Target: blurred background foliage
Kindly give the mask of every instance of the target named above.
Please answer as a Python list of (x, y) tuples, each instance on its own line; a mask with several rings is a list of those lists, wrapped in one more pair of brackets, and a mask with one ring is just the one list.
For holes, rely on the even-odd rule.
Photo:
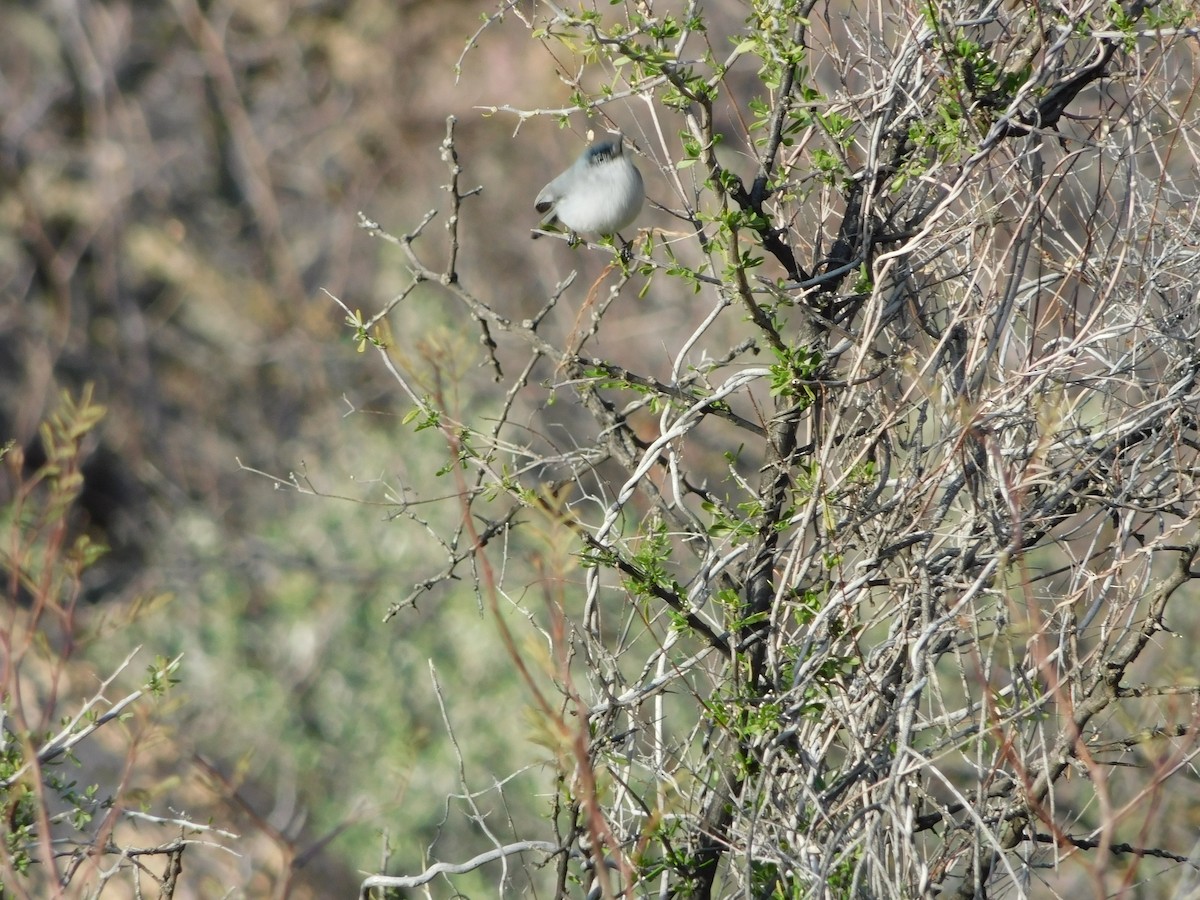
[[(349, 896), (369, 870), (419, 870), (433, 841), (439, 858), (464, 858), (486, 847), (446, 797), (464, 790), (430, 674), (434, 667), (464, 754), (463, 772), (481, 807), (520, 829), (550, 809), (548, 751), (532, 741), (525, 696), (470, 585), (435, 592), (385, 625), (382, 616), (428, 572), (432, 539), (393, 510), (407, 483), (428, 488), (444, 448), (438, 435), (399, 424), (406, 410), (385, 372), (356, 351), (343, 314), (323, 291), (373, 312), (403, 283), (400, 254), (357, 229), (358, 210), (401, 234), (442, 202), (446, 169), (438, 154), (447, 115), (457, 114), (465, 180), (486, 188), (464, 219), (464, 271), (494, 283), (514, 317), (536, 308), (574, 261), (557, 241), (529, 242), (533, 197), (548, 171), (578, 153), (587, 122), (561, 133), (548, 118), (514, 133), (514, 121), (484, 117), (477, 105), (566, 103), (550, 56), (529, 52), (527, 31), (493, 32), (454, 70), (491, 2), (346, 2), (46, 0), (4, 5), (0, 33), (0, 437), (25, 448), (28, 469), (39, 465), (37, 427), (64, 389), (77, 393), (90, 383), (109, 412), (91, 439), (76, 524), (112, 549), (85, 577), (93, 638), (75, 655), (81, 681), (103, 677), (139, 644), (138, 672), (155, 656), (183, 654), (182, 685), (164, 712), (167, 729), (143, 754), (133, 787), (151, 811), (172, 808), (240, 833), (239, 858), (196, 852), (185, 866), (197, 895)], [(456, 359), (464, 416), (491, 385), (474, 337), (437, 294), (417, 292), (390, 319), (398, 352), (425, 355), (435, 367)], [(91, 774), (118, 765), (126, 748), (114, 742), (112, 759), (84, 758)], [(657, 310), (646, 324), (663, 328), (687, 313)], [(488, 787), (517, 770), (504, 805)], [(633, 328), (628, 353), (653, 354)], [(444, 529), (453, 510), (420, 512)], [(572, 309), (561, 311), (560, 334), (575, 326)]]

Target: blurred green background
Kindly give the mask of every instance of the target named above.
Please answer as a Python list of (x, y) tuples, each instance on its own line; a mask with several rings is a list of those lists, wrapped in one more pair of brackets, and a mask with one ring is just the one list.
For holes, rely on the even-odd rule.
[[(411, 489), (445, 495), (449, 487), (431, 483), (445, 445), (437, 434), (402, 426), (406, 401), (374, 355), (360, 355), (330, 293), (370, 315), (404, 286), (402, 254), (357, 228), (359, 210), (399, 235), (445, 201), (446, 168), (438, 153), (447, 115), (456, 114), (464, 187), (485, 187), (464, 210), (462, 272), (490, 290), (488, 299), (513, 318), (531, 313), (573, 266), (597, 266), (555, 241), (529, 242), (533, 197), (549, 173), (573, 159), (593, 123), (534, 120), (515, 133), (515, 116), (485, 116), (477, 106), (563, 107), (569, 94), (520, 22), (496, 23), (464, 57), (468, 41), (495, 4), (474, 2), (144, 2), (44, 2), (4, 5), (0, 47), (0, 440), (15, 439), (37, 461), (37, 427), (60, 393), (92, 383), (109, 412), (92, 441), (78, 523), (112, 548), (85, 580), (89, 634), (74, 657), (85, 692), (139, 644), (144, 649), (118, 684), (131, 691), (153, 656), (183, 654), (182, 685), (155, 714), (164, 727), (140, 747), (132, 787), (151, 813), (172, 809), (237, 833), (239, 858), (198, 849), (186, 862), (187, 888), (199, 896), (350, 896), (366, 871), (419, 872), (429, 856), (459, 861), (491, 846), (449, 796), (470, 788), (501, 834), (542, 838), (553, 791), (552, 753), (531, 740), (526, 696), (470, 583), (434, 590), (384, 625), (384, 613), (442, 565), (435, 542), (394, 506)], [(459, 360), (464, 412), (494, 392), (476, 337), (443, 294), (433, 289), (415, 292), (389, 319), (398, 351)], [(84, 754), (85, 776), (118, 769), (127, 747), (115, 736)], [(463, 786), (430, 671), (435, 668), (463, 756)], [(672, 328), (689, 312), (642, 309), (645, 327)], [(564, 335), (575, 326), (576, 306), (556, 311), (545, 333)], [(454, 505), (419, 511), (437, 529), (453, 527)], [(441, 262), (444, 215), (431, 224), (426, 249)], [(648, 354), (638, 329), (617, 339), (632, 356)]]

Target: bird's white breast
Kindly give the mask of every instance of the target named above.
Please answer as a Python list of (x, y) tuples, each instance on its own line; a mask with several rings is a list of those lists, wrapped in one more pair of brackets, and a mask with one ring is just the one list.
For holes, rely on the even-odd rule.
[(586, 167), (567, 195), (560, 198), (553, 209), (557, 217), (571, 231), (605, 234), (614, 233), (631, 224), (640, 212), (644, 198), (644, 187), (640, 173), (628, 158), (622, 158)]

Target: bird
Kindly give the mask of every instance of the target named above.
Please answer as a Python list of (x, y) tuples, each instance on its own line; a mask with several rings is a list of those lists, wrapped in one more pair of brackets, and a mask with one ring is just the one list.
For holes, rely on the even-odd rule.
[(559, 221), (575, 235), (582, 233), (611, 235), (632, 224), (641, 210), (645, 196), (642, 176), (629, 154), (625, 153), (623, 133), (617, 132), (613, 138), (599, 141), (587, 147), (572, 166), (548, 183), (536, 197), (535, 210), (544, 215), (539, 227), (545, 228)]

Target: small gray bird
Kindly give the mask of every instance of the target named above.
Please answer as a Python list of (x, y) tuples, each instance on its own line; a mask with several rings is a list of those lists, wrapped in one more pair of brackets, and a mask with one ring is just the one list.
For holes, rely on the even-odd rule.
[(589, 146), (573, 165), (543, 188), (535, 202), (536, 211), (545, 215), (541, 223), (543, 229), (558, 220), (573, 233), (614, 234), (634, 221), (643, 206), (644, 190), (642, 176), (629, 155), (624, 152), (623, 136), (619, 131), (613, 139), (600, 141)]

